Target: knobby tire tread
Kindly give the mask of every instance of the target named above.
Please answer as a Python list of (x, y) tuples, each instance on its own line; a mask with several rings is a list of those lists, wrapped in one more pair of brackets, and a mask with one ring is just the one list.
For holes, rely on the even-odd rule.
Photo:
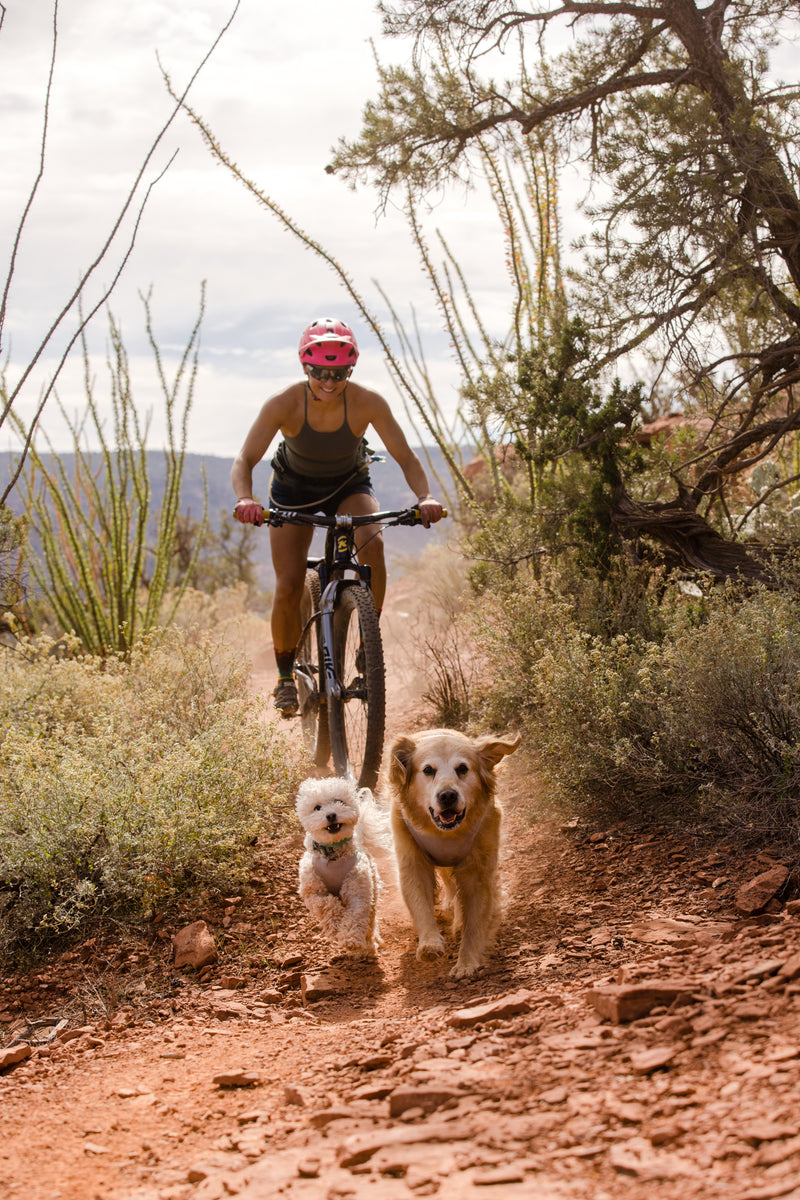
[(335, 770), (340, 775), (352, 774), (359, 786), (375, 789), (382, 757), (385, 725), (385, 670), (381, 633), (372, 595), (367, 589), (356, 584), (342, 589), (334, 615), (334, 657), (338, 677), (347, 687), (356, 674), (353, 646), (357, 648), (360, 633), (365, 655), (365, 669), (361, 676), (364, 681), (366, 696), (364, 701), (353, 698), (344, 703), (332, 697), (328, 698), (329, 730)]
[[(306, 629), (306, 624), (312, 612), (318, 612), (320, 607), (321, 591), (319, 576), (315, 570), (307, 570), (303, 598), (301, 604), (301, 617), (304, 630), (296, 655), (296, 661), (310, 667), (316, 667), (318, 702), (315, 710), (301, 717), (304, 738), (316, 766), (325, 766), (330, 759), (331, 747), (327, 709), (323, 692), (324, 669), (318, 639), (320, 625), (317, 621)], [(298, 692), (302, 703), (304, 696), (304, 685), (298, 681)]]

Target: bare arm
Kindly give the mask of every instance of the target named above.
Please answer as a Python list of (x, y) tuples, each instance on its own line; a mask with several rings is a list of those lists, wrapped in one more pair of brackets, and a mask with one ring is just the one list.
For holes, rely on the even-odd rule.
[(431, 494), (427, 475), (420, 459), (409, 445), (403, 432), (390, 410), (388, 403), (376, 393), (370, 395), (370, 422), (389, 453), (399, 465), (410, 488), (417, 497), (423, 522), (426, 526), (441, 519), (443, 513), (442, 506)]
[(253, 479), (253, 469), (266, 453), (271, 443), (280, 430), (291, 413), (291, 388), (266, 401), (246, 437), (244, 444), (234, 460), (231, 472), (231, 482), (237, 497), (237, 504), (250, 505), (254, 503), (252, 495)]

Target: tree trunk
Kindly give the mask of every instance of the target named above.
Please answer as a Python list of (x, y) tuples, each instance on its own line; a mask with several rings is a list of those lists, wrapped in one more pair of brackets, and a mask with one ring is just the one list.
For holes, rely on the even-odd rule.
[(683, 488), (677, 500), (665, 503), (636, 503), (621, 487), (615, 495), (611, 512), (611, 520), (625, 539), (644, 536), (654, 540), (670, 550), (682, 566), (689, 570), (710, 575), (718, 580), (735, 579), (771, 584), (775, 582), (771, 573), (751, 556), (742, 544), (726, 540), (696, 512), (687, 492)]

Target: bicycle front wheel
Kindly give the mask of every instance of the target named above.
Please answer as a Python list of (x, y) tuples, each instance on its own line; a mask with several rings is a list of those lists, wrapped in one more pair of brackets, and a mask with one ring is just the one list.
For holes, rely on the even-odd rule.
[(371, 592), (367, 588), (356, 585), (341, 589), (334, 613), (334, 659), (336, 675), (342, 689), (341, 697), (327, 697), (329, 726), (334, 765), (337, 775), (353, 777), (361, 787), (374, 788), (377, 781), (383, 747), (385, 723), (385, 674), (381, 634)]
[(324, 676), (318, 642), (319, 621), (311, 619), (320, 609), (320, 581), (316, 571), (308, 570), (306, 577), (301, 607), (301, 618), (303, 630), (295, 659), (295, 677), (300, 707), (300, 716), (304, 739), (315, 764), (324, 767), (330, 758), (330, 742), (327, 711), (321, 681)]

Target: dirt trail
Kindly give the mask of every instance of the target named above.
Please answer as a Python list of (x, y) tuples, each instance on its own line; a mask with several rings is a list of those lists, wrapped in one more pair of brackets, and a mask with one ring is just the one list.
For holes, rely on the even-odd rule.
[[(222, 946), (219, 963), (199, 979), (172, 970), (170, 936), (178, 925), (87, 945), (27, 975), (1, 981), (2, 1047), (33, 1018), (67, 1018), (61, 1036), (0, 1076), (0, 1196), (30, 1200), (263, 1200), (275, 1196), (313, 1200), (497, 1197), (575, 1198), (800, 1200), (800, 962), (798, 902), (765, 898), (759, 914), (744, 918), (734, 904), (740, 884), (775, 867), (778, 855), (744, 860), (729, 846), (669, 837), (657, 831), (588, 830), (529, 823), (537, 802), (530, 764), (518, 752), (503, 764), (499, 794), (506, 812), (505, 921), (491, 966), (472, 981), (451, 982), (445, 964), (416, 962), (409, 920), (396, 895), (382, 909), (385, 946), (376, 965), (333, 962), (295, 894), (297, 852), (281, 864), (266, 847), (245, 891), (184, 917), (206, 919)], [(390, 734), (426, 724), (408, 628), (414, 624), (413, 587), (399, 581), (383, 621), (390, 666)], [(258, 1076), (249, 1086), (219, 1087), (214, 1076), (241, 1070)], [(258, 654), (254, 666), (260, 686), (271, 682), (268, 655)]]

